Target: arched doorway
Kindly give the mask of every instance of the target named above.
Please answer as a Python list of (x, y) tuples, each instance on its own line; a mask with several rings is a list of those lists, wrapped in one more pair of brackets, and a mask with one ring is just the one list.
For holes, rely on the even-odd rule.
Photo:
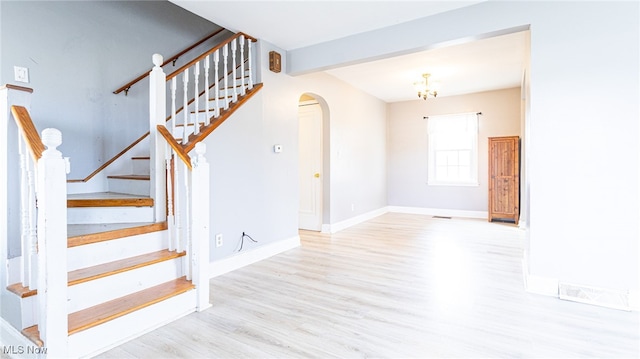
[(326, 104), (321, 97), (306, 93), (300, 97), (298, 109), (299, 135), (299, 229), (321, 231), (323, 224), (327, 222), (328, 216), (328, 184), (329, 172), (325, 153), (328, 153), (328, 136), (327, 111)]

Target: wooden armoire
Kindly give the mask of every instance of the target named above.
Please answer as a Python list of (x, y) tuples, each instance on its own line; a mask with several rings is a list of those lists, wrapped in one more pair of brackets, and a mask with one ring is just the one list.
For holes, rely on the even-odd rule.
[(519, 136), (511, 136), (507, 137), (488, 137), (489, 191), (488, 221), (501, 220), (508, 220), (518, 224), (519, 216), (519, 195), (520, 191), (519, 168)]

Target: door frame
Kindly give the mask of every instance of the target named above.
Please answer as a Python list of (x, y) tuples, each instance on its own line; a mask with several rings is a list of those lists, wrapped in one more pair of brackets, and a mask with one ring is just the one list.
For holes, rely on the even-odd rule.
[[(331, 151), (330, 130), (330, 112), (327, 103), (322, 96), (310, 92), (306, 92), (301, 94), (298, 100), (298, 106), (305, 101), (313, 101), (319, 104), (322, 117), (322, 157), (321, 190), (322, 194), (321, 205), (321, 232), (325, 233), (329, 233), (331, 218), (331, 188), (330, 155)], [(295, 196), (299, 196), (299, 187), (298, 192)], [(298, 117), (298, 127), (300, 119)], [(298, 153), (299, 151), (299, 143), (298, 145)]]

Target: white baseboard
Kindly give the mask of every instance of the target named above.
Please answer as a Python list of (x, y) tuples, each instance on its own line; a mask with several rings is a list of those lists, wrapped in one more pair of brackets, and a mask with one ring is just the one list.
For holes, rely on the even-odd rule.
[(588, 286), (562, 282), (557, 279), (528, 274), (528, 268), (525, 260), (523, 260), (523, 274), (525, 290), (530, 293), (554, 297), (565, 300), (589, 304), (608, 308), (631, 311), (640, 311), (640, 291), (635, 289), (627, 290), (623, 290), (607, 288), (599, 288)]
[(209, 272), (210, 278), (213, 278), (268, 258), (275, 255), (282, 253), (288, 250), (296, 248), (300, 246), (300, 236), (296, 236), (282, 240), (255, 248), (239, 254), (209, 263)]
[(563, 282), (559, 282), (559, 297), (560, 299), (572, 301), (600, 306), (609, 308), (629, 311), (631, 310), (630, 295), (630, 290), (620, 290), (608, 288), (602, 288), (577, 284)]
[(394, 206), (388, 206), (388, 212), (400, 213), (415, 214), (452, 217), (470, 218), (487, 219), (488, 217), (488, 211), (478, 211), (460, 210), (450, 209), (430, 208), (416, 207)]
[(389, 212), (388, 207), (384, 207), (379, 209), (368, 212), (333, 224), (322, 224), (322, 233), (328, 233), (332, 234), (366, 221), (386, 213)]

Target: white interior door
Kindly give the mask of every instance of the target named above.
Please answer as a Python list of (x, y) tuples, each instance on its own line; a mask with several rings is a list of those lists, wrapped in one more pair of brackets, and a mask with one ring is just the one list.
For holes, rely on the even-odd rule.
[(299, 215), (299, 228), (309, 230), (320, 231), (322, 226), (322, 115), (322, 111), (319, 104), (315, 103), (311, 103), (301, 102), (299, 109), (299, 174), (300, 192)]

